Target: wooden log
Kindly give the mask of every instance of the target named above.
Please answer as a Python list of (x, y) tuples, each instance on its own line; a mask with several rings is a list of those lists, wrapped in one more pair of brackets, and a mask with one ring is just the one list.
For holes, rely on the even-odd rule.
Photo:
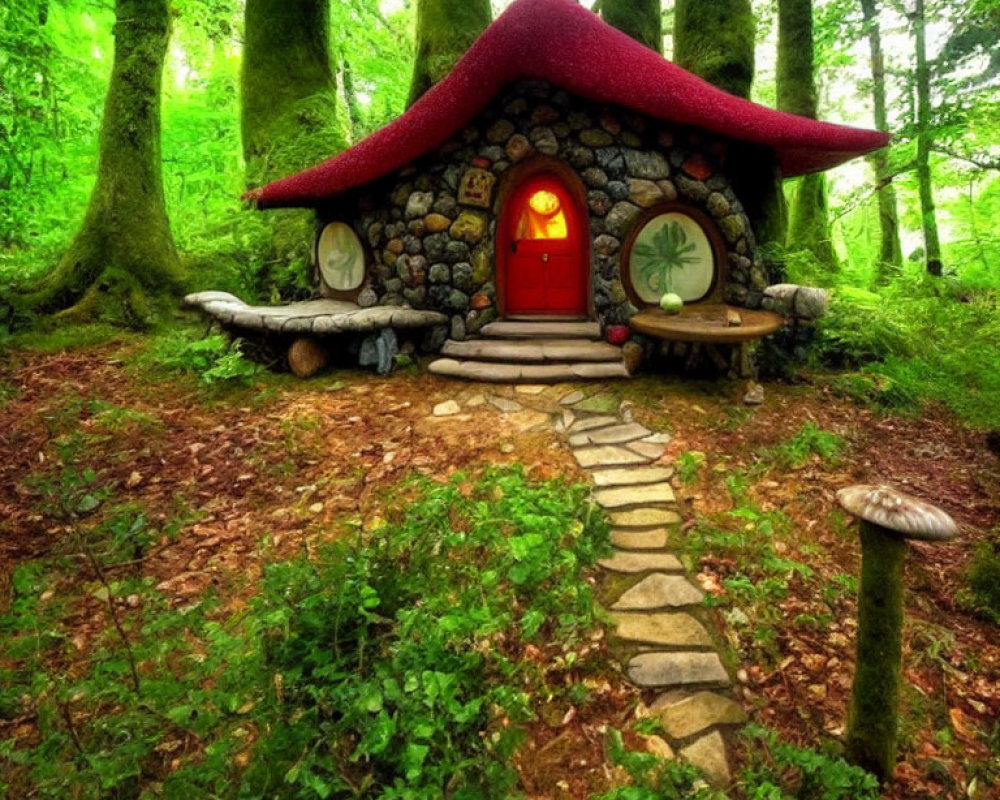
[(288, 349), (287, 359), (291, 372), (299, 378), (308, 378), (318, 373), (330, 363), (330, 354), (324, 345), (314, 338), (297, 338)]

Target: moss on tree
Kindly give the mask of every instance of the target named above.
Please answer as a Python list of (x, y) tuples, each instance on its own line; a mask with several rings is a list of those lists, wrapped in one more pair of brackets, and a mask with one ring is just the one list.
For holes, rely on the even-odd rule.
[(749, 0), (677, 0), (674, 11), (674, 45), (673, 60), (680, 66), (732, 94), (745, 98), (749, 97), (754, 74), (755, 23)]
[(166, 212), (161, 171), (160, 110), (162, 71), (170, 33), (169, 0), (115, 0), (115, 53), (99, 138), (98, 176), (80, 230), (54, 270), (36, 286), (13, 297), (16, 306), (75, 320), (99, 319), (136, 328), (147, 325), (161, 299), (181, 288), (181, 270)]
[(846, 753), (848, 760), (885, 780), (891, 776), (896, 759), (898, 706), (900, 693), (903, 605), (903, 573), (906, 545), (903, 539), (884, 532), (871, 523), (862, 522), (860, 529), (863, 557), (859, 595), (857, 660), (849, 719)]
[[(813, 119), (817, 118), (817, 98), (814, 76), (814, 55), (812, 9), (812, 0), (778, 0), (779, 24), (777, 69), (777, 101), (778, 109)], [(786, 246), (789, 251), (810, 251), (818, 261), (833, 270), (839, 265), (831, 243), (827, 206), (825, 177), (816, 173), (801, 178), (795, 186), (789, 204), (789, 226)]]
[[(342, 151), (348, 139), (337, 113), (337, 91), (330, 51), (329, 0), (246, 0), (245, 35), (241, 80), (241, 126), (248, 187), (255, 188), (316, 164)], [(304, 275), (313, 241), (314, 214), (299, 209), (267, 212), (273, 237), (269, 253), (264, 254), (267, 266), (255, 277), (261, 290), (273, 287), (287, 290), (288, 278), (282, 275), (283, 266), (301, 270)]]
[(419, 0), (417, 12), (416, 43), (416, 56), (407, 106), (411, 106), (429, 89), (445, 77), (455, 64), (492, 20), (492, 12), (489, 0)]
[(632, 38), (662, 55), (663, 45), (662, 17), (660, 0), (600, 0), (599, 9), (604, 21), (627, 34)]

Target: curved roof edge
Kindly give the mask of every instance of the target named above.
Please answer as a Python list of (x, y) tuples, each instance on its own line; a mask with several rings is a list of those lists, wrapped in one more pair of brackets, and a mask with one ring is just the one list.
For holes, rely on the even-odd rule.
[(699, 127), (734, 140), (759, 145), (774, 151), (786, 178), (824, 170), (889, 144), (888, 133), (821, 122), (768, 108), (724, 92), (683, 69), (603, 22), (598, 16), (572, 0), (517, 0), (480, 36), (445, 79), (433, 87), (400, 117), (331, 159), (247, 194), (262, 208), (311, 206), (387, 175), (442, 145), (488, 104), (504, 85), (521, 78), (545, 80), (591, 101), (613, 103), (654, 118), (680, 125)]

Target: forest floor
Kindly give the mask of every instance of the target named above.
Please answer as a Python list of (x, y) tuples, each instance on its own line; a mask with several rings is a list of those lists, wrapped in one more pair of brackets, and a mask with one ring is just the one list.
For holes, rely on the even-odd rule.
[[(698, 579), (725, 616), (740, 697), (753, 721), (777, 729), (788, 742), (825, 750), (843, 738), (853, 668), (859, 547), (855, 526), (836, 508), (835, 490), (856, 482), (890, 482), (941, 507), (959, 522), (959, 537), (945, 544), (911, 544), (906, 567), (905, 689), (900, 763), (885, 798), (1000, 798), (1000, 636), (996, 627), (967, 611), (964, 574), (977, 540), (1000, 523), (1000, 461), (983, 434), (970, 431), (932, 408), (919, 417), (885, 416), (837, 395), (823, 376), (807, 376), (795, 384), (767, 384), (764, 405), (745, 408), (738, 384), (651, 376), (605, 385), (600, 390), (632, 403), (635, 420), (674, 434), (666, 457), (677, 464), (676, 486), (689, 538), (702, 538), (686, 550), (699, 569)], [(160, 531), (138, 567), (177, 605), (214, 590), (228, 612), (244, 609), (265, 563), (296, 554), (311, 536), (350, 531), (377, 516), (386, 491), (414, 472), (437, 478), (491, 464), (521, 462), (529, 478), (585, 478), (543, 412), (574, 387), (550, 387), (538, 396), (516, 395), (524, 410), (504, 415), (487, 403), (450, 417), (432, 416), (435, 403), (493, 392), (515, 397), (513, 389), (450, 382), (410, 370), (383, 378), (357, 372), (340, 372), (301, 382), (279, 375), (262, 375), (249, 387), (202, 386), (195, 377), (163, 375), (143, 361), (144, 339), (125, 339), (56, 352), (11, 349), (0, 364), (0, 560), (15, 565), (70, 557), (72, 525), (61, 498), (91, 482), (106, 488), (87, 503), (135, 503)], [(627, 724), (637, 704), (654, 698), (629, 687), (610, 663), (600, 683), (601, 702), (533, 724), (517, 764), (522, 783), (532, 797), (586, 797), (608, 773), (601, 726)], [(77, 658), (83, 659), (110, 623), (88, 570), (66, 571), (58, 593), (74, 598), (65, 620)], [(30, 736), (35, 720), (27, 713), (0, 720), (0, 739)], [(746, 536), (749, 545), (735, 544), (727, 532)], [(77, 669), (70, 652), (63, 669)]]

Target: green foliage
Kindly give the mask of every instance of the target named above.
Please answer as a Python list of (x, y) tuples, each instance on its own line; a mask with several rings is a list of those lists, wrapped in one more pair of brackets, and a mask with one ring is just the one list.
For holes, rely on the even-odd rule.
[(1000, 626), (1000, 528), (996, 528), (986, 536), (984, 540), (977, 545), (972, 558), (967, 575), (967, 582), (970, 595), (968, 605)]
[(261, 367), (247, 358), (241, 352), (241, 339), (231, 340), (225, 334), (216, 334), (192, 340), (187, 331), (176, 331), (158, 337), (144, 359), (169, 372), (193, 374), (199, 377), (204, 384), (222, 383), (226, 384), (249, 385)]
[(861, 769), (851, 765), (836, 755), (798, 747), (781, 741), (776, 731), (751, 724), (744, 729), (743, 736), (746, 740), (749, 762), (742, 774), (741, 782), (746, 788), (747, 800), (784, 800), (793, 798), (804, 800), (878, 800), (880, 787), (875, 777)]
[(815, 422), (810, 421), (804, 424), (800, 431), (787, 441), (782, 444), (762, 450), (758, 454), (765, 464), (777, 466), (786, 469), (797, 469), (806, 465), (814, 455), (824, 462), (834, 461), (846, 446), (845, 440), (839, 435), (822, 430)]
[(672, 273), (698, 260), (696, 256), (688, 255), (696, 249), (695, 243), (687, 241), (687, 236), (679, 222), (672, 221), (661, 226), (650, 240), (637, 243), (633, 250), (641, 277), (651, 291), (660, 293), (672, 291), (671, 279)]
[[(125, 639), (108, 631), (98, 641), (83, 670), (65, 676), (47, 659), (64, 646), (65, 596), (47, 590), (45, 574), (38, 564), (20, 569), (15, 575), (12, 613), (0, 619), (9, 655), (21, 667), (0, 693), (0, 707), (29, 708), (37, 715), (40, 740), (31, 743), (9, 739), (0, 748), (0, 768), (18, 796), (93, 798), (156, 795), (231, 798), (494, 798), (512, 796), (516, 777), (508, 762), (523, 722), (532, 718), (532, 696), (551, 698), (564, 691), (566, 670), (587, 668), (575, 649), (598, 621), (591, 589), (580, 573), (607, 551), (607, 528), (584, 487), (552, 483), (530, 486), (519, 469), (491, 470), (474, 483), (460, 474), (443, 486), (421, 478), (397, 488), (400, 507), (388, 525), (357, 539), (318, 546), (312, 555), (268, 566), (249, 610), (226, 617), (208, 595), (183, 608), (172, 608), (146, 579), (118, 579), (104, 585), (104, 601), (130, 596), (142, 610), (121, 614)], [(140, 511), (122, 508), (105, 520), (106, 529), (132, 543), (146, 527)], [(526, 644), (556, 642), (560, 653), (545, 669), (521, 655)], [(142, 664), (141, 698), (131, 685), (129, 661)]]
[(698, 770), (688, 764), (673, 760), (668, 760), (654, 754), (630, 751), (626, 749), (621, 732), (612, 728), (607, 735), (607, 748), (613, 763), (623, 768), (630, 780), (628, 785), (619, 787), (605, 793), (594, 796), (592, 800), (726, 800), (723, 793), (710, 789), (700, 777)]
[(687, 485), (693, 484), (697, 479), (700, 472), (705, 462), (705, 454), (695, 451), (684, 451), (678, 455), (674, 464), (677, 475), (681, 482)]

